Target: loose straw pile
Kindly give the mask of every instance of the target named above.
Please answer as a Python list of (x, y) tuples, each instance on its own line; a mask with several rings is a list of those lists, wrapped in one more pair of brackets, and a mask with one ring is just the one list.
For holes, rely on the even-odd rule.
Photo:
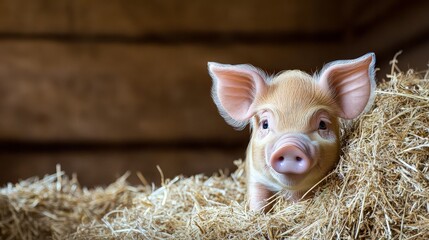
[(238, 168), (230, 177), (220, 173), (210, 177), (198, 175), (187, 178), (181, 177), (163, 181), (162, 186), (157, 188), (146, 185), (136, 186), (127, 185), (125, 175), (108, 187), (89, 190), (81, 187), (73, 176), (70, 180), (59, 168), (57, 173), (40, 180), (31, 179), (0, 189), (0, 239), (223, 239), (281, 239), (285, 238), (324, 239), (338, 238), (345, 239), (363, 238), (378, 239), (429, 239), (429, 76), (420, 77), (411, 70), (403, 74), (393, 63), (390, 81), (378, 85), (374, 106), (367, 114), (348, 124), (343, 134), (342, 156), (337, 167), (317, 188), (314, 198), (294, 204), (279, 200), (269, 214), (248, 211), (245, 201), (245, 172), (241, 161), (236, 162)]

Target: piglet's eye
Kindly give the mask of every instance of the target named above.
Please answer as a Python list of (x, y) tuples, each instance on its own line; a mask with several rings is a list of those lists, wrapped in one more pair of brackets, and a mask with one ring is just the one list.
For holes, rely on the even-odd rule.
[(327, 125), (325, 121), (321, 121), (320, 120), (318, 129), (321, 130), (326, 130), (327, 129)]
[(268, 129), (269, 126), (268, 121), (269, 120), (263, 120), (262, 123), (262, 128), (264, 129)]

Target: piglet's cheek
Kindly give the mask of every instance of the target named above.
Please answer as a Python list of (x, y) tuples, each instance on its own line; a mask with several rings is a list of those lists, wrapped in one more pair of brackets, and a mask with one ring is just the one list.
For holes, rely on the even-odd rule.
[(268, 129), (259, 129), (257, 133), (257, 135), (258, 139), (262, 140), (264, 138), (268, 135), (269, 131)]
[(328, 129), (329, 130), (319, 130), (318, 133), (321, 137), (327, 140), (331, 140), (334, 137), (332, 131)]
[(317, 131), (317, 135), (318, 135), (324, 140), (328, 141), (333, 142), (337, 141), (338, 138), (335, 133), (331, 128), (326, 129), (328, 130), (319, 130)]

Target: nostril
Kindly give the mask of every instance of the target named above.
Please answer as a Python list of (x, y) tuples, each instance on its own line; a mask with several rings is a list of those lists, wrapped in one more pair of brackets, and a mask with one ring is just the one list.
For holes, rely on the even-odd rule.
[(301, 145), (287, 142), (279, 146), (276, 145), (273, 152), (269, 153), (271, 155), (267, 156), (268, 164), (272, 169), (278, 173), (283, 174), (303, 174), (308, 172), (312, 167), (312, 157), (306, 149), (300, 149)]

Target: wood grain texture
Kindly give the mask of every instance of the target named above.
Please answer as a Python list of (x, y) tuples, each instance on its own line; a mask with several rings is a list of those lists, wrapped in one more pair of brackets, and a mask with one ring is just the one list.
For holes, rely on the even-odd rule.
[(337, 30), (339, 21), (334, 15), (325, 13), (339, 10), (340, 5), (338, 0), (330, 0), (329, 3), (309, 0), (286, 0), (260, 1), (256, 0), (240, 1), (221, 0), (217, 2), (192, 0), (173, 1), (127, 0), (94, 0), (90, 1), (82, 0), (42, 0), (38, 1), (18, 0), (0, 0), (0, 32), (23, 33), (35, 33), (62, 34), (66, 33), (95, 35), (102, 34), (116, 34), (132, 36), (151, 33), (180, 32), (262, 32), (282, 31), (295, 32), (312, 32), (333, 31)]
[[(55, 171), (55, 164), (59, 162), (68, 174), (76, 172), (82, 184), (91, 186), (110, 183), (128, 170), (142, 172), (151, 181), (159, 182), (160, 177), (155, 165), (160, 165), (167, 178), (183, 173), (189, 175), (200, 173), (210, 174), (220, 168), (233, 168), (231, 160), (243, 157), (250, 131), (236, 132), (220, 117), (210, 96), (211, 80), (207, 72), (207, 61), (235, 64), (250, 63), (272, 74), (285, 69), (300, 69), (313, 73), (332, 60), (354, 58), (373, 50), (377, 56), (377, 79), (382, 79), (389, 70), (388, 62), (398, 50), (405, 50), (398, 60), (403, 70), (413, 67), (423, 70), (429, 60), (427, 56), (429, 27), (427, 17), (429, 2), (421, 0), (406, 2), (398, 0), (373, 2), (369, 1), (254, 0), (240, 1), (221, 0), (217, 1), (184, 0), (180, 1), (118, 0), (37, 0), (0, 0), (0, 184), (37, 175), (41, 176)], [(139, 183), (134, 174), (130, 181)]]
[(242, 141), (248, 137), (248, 130), (238, 133), (225, 123), (219, 115), (210, 95), (211, 80), (207, 72), (207, 61), (217, 61), (227, 63), (237, 63), (250, 62), (272, 73), (284, 69), (305, 69), (311, 72), (321, 68), (324, 63), (330, 61), (336, 53), (334, 44), (318, 45), (299, 44), (287, 46), (253, 45), (227, 46), (196, 46), (192, 45), (170, 46), (145, 45), (101, 44), (71, 44), (46, 41), (1, 41), (0, 49), (0, 140), (70, 141), (181, 141), (185, 139), (195, 141), (219, 140), (228, 141)]
[(385, 11), (373, 22), (366, 23), (364, 28), (357, 29), (356, 35), (354, 39), (348, 47), (351, 51), (361, 51), (365, 49), (372, 49), (380, 55), (383, 55), (383, 61), (387, 61), (391, 59), (396, 52), (400, 50), (412, 50), (413, 46), (419, 43), (415, 41), (423, 42), (421, 41), (427, 42), (429, 30), (429, 22), (427, 19), (427, 15), (429, 8), (429, 1), (413, 1), (406, 3), (398, 1), (394, 4), (378, 4), (377, 6), (381, 7), (385, 5), (390, 7)]

